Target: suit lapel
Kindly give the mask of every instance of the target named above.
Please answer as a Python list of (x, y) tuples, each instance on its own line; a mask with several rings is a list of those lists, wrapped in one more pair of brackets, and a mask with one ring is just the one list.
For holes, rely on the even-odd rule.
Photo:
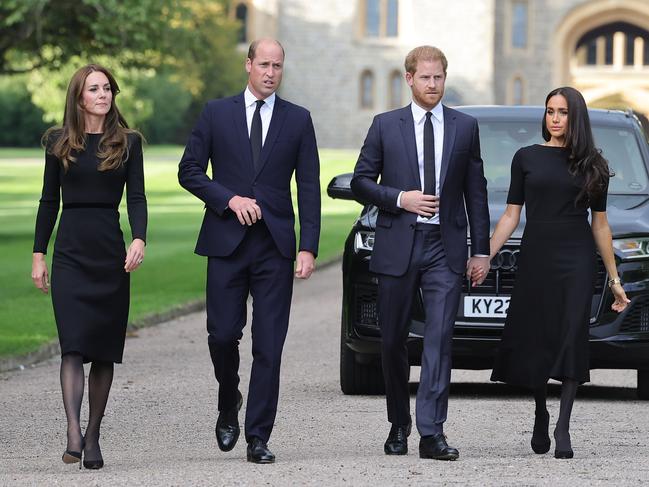
[(274, 144), (280, 132), (285, 120), (287, 112), (287, 104), (283, 100), (276, 96), (269, 128), (261, 151), (259, 163), (255, 178), (260, 174), (268, 160)]
[(455, 114), (445, 106), (443, 106), (444, 114), (444, 136), (443, 151), (440, 172), (440, 194), (441, 194), (446, 176), (448, 171), (451, 155), (453, 151), (456, 131), (456, 127)]
[(242, 159), (246, 169), (250, 174), (254, 174), (254, 170), (250, 142), (247, 125), (245, 101), (243, 93), (233, 98), (233, 114), (235, 130), (237, 134), (238, 141), (238, 145), (241, 149)]
[(412, 172), (414, 179), (417, 183), (417, 189), (421, 189), (422, 186), (420, 177), (418, 160), (417, 155), (415, 131), (414, 130), (414, 121), (410, 105), (402, 109), (400, 120), (400, 126), (408, 161), (408, 165)]

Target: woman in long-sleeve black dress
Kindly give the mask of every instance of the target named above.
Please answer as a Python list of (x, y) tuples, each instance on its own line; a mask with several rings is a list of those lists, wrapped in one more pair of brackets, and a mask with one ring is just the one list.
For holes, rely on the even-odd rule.
[[(64, 406), (67, 419), (67, 446), (62, 458), (65, 463), (81, 462), (82, 454), (85, 468), (102, 468), (103, 460), (99, 444), (100, 426), (112, 383), (114, 364), (122, 361), (129, 306), (129, 273), (138, 268), (144, 257), (147, 217), (144, 183), (141, 135), (128, 128), (115, 103), (115, 97), (119, 91), (116, 81), (106, 68), (96, 65), (87, 65), (74, 74), (68, 87), (63, 127), (49, 130), (45, 135), (46, 157), (43, 186), (36, 222), (32, 275), (35, 285), (47, 294), (50, 285), (45, 256), (62, 200), (63, 206), (53, 252), (51, 282), (52, 298), (62, 357), (60, 375)], [(126, 185), (127, 207), (133, 242), (126, 250), (120, 226), (118, 208)], [(85, 434), (81, 433), (80, 412), (85, 382), (83, 363), (92, 362), (88, 378), (89, 418)]]
[[(556, 458), (572, 458), (573, 454), (569, 432), (570, 415), (578, 384), (589, 381), (588, 330), (596, 263), (596, 249), (600, 253), (609, 277), (609, 286), (615, 299), (612, 309), (620, 313), (629, 302), (618, 277), (612, 246), (611, 234), (606, 215), (606, 197), (610, 174), (607, 162), (594, 145), (586, 104), (581, 94), (572, 87), (561, 87), (550, 92), (546, 99), (546, 109), (542, 124), (542, 133), (547, 144), (521, 148), (514, 156), (507, 206), (491, 238), (490, 253), (494, 256), (518, 226), (522, 205), (526, 207), (526, 224), (521, 246), (518, 270), (501, 344), (491, 379), (533, 389), (536, 403), (535, 420), (531, 444), (534, 453), (545, 453), (550, 449), (549, 417), (546, 405), (546, 384), (551, 377), (562, 382), (559, 418), (554, 431)], [(592, 216), (590, 226), (588, 220), (588, 208)]]

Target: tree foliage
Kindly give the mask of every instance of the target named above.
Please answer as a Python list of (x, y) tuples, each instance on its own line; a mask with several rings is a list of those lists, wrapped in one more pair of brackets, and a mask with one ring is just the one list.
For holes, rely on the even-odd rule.
[(228, 14), (228, 0), (1, 0), (0, 7), (0, 77), (28, 77), (26, 85), (35, 106), (42, 110), (44, 120), (51, 124), (61, 123), (66, 88), (73, 72), (84, 64), (95, 62), (105, 65), (114, 73), (120, 85), (119, 106), (132, 126), (141, 127), (151, 142), (182, 142), (206, 99), (230, 95), (242, 89), (245, 78), (244, 62), (245, 54), (237, 50), (238, 25)]

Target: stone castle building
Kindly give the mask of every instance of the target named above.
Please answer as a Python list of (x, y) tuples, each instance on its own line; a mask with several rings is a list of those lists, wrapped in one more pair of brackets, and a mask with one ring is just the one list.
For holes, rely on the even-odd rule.
[(542, 104), (551, 88), (568, 84), (581, 90), (590, 106), (612, 108), (629, 108), (649, 114), (649, 0), (247, 0), (232, 0), (231, 15), (241, 21), (240, 39), (243, 50), (254, 37), (275, 37), (283, 43), (287, 53), (284, 77), (280, 95), (308, 108), (312, 113), (320, 147), (359, 148), (374, 115), (407, 104), (410, 100), (410, 91), (404, 80), (403, 60), (408, 51), (417, 45), (430, 44), (442, 49), (450, 62), (444, 102), (449, 105), (470, 104)]

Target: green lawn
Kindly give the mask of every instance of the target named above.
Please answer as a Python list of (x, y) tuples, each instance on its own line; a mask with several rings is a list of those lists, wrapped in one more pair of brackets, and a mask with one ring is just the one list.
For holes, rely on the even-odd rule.
[[(205, 259), (192, 254), (203, 211), (202, 203), (178, 186), (176, 175), (178, 161), (182, 153), (182, 147), (152, 146), (145, 149), (146, 186), (149, 205), (149, 228), (145, 263), (132, 277), (132, 299), (130, 321), (136, 321), (153, 313), (159, 313), (204, 297)], [(0, 149), (0, 356), (26, 353), (55, 338), (56, 331), (50, 297), (43, 294), (34, 287), (30, 277), (34, 222), (41, 187), (43, 159), (42, 151), (37, 149)], [(332, 200), (326, 196), (326, 186), (333, 175), (352, 171), (357, 153), (352, 151), (321, 150), (322, 212), (322, 230), (318, 262), (322, 263), (335, 258), (341, 253), (344, 240), (359, 210), (359, 206), (356, 202)], [(121, 211), (125, 237), (130, 236), (125, 207)], [(54, 238), (52, 237), (48, 254), (48, 268)]]

